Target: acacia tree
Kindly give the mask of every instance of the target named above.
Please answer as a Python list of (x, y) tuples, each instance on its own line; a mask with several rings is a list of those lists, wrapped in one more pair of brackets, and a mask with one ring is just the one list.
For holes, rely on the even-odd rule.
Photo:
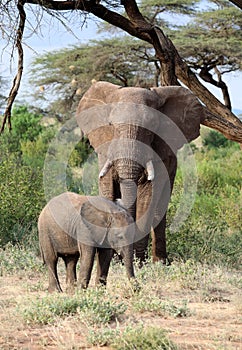
[(77, 45), (38, 56), (32, 63), (30, 73), (30, 83), (38, 88), (34, 92), (33, 96), (36, 102), (39, 101), (42, 105), (44, 100), (48, 105), (48, 113), (52, 113), (58, 118), (64, 119), (69, 118), (77, 107), (80, 98), (90, 86), (90, 82), (94, 79), (107, 81), (125, 86), (135, 86), (150, 87), (159, 85), (160, 68), (151, 45), (149, 44), (128, 36), (123, 36), (96, 41), (91, 40), (88, 44)]
[[(180, 0), (178, 0), (178, 6), (176, 10), (187, 16), (178, 15), (185, 24), (179, 25), (177, 21), (171, 20), (168, 24), (166, 32), (172, 40), (180, 54), (190, 68), (204, 81), (211, 84), (221, 90), (225, 105), (231, 110), (232, 108), (228, 88), (223, 78), (224, 75), (233, 71), (241, 70), (242, 64), (242, 19), (240, 11), (228, 1), (220, 0), (210, 0), (205, 2), (202, 7), (190, 6), (187, 1), (183, 3), (181, 8), (179, 5)], [(143, 0), (141, 4), (150, 20), (159, 26), (163, 26), (163, 11), (171, 11), (172, 3), (163, 0), (157, 1), (151, 1)]]
[[(136, 1), (132, 0), (108, 1), (84, 0), (61, 1), (45, 0), (17, 0), (1, 2), (2, 16), (7, 13), (10, 22), (12, 22), (12, 15), (11, 11), (16, 12), (17, 7), (19, 15), (19, 25), (16, 34), (16, 44), (19, 54), (18, 71), (8, 101), (8, 103), (4, 117), (2, 130), (8, 119), (10, 125), (11, 115), (11, 107), (18, 90), (23, 69), (23, 56), (22, 41), (26, 20), (26, 15), (25, 8), (28, 3), (46, 10), (51, 15), (57, 17), (65, 23), (65, 15), (69, 10), (71, 14), (80, 13), (85, 16), (91, 14), (123, 30), (132, 36), (150, 43), (154, 48), (155, 52), (160, 64), (162, 85), (178, 85), (182, 82), (186, 86), (193, 91), (198, 98), (203, 102), (205, 110), (205, 118), (202, 123), (221, 132), (228, 138), (242, 143), (242, 122), (223, 104), (200, 82), (195, 74), (181, 57), (173, 43), (165, 34), (162, 28), (155, 25), (143, 16)], [(234, 0), (230, 1), (242, 9), (242, 0)], [(120, 14), (120, 8), (125, 11), (125, 15)]]
[[(110, 35), (115, 34), (114, 38), (96, 41), (92, 39), (88, 45), (77, 45), (72, 48), (64, 49), (42, 55), (34, 60), (33, 65), (31, 82), (42, 88), (42, 93), (36, 93), (34, 97), (41, 100), (47, 98), (49, 111), (67, 116), (72, 112), (81, 96), (90, 85), (91, 79), (106, 80), (126, 86), (134, 86), (151, 87), (160, 85), (161, 71), (159, 61), (155, 55), (153, 47), (148, 43), (124, 34), (107, 24), (102, 24), (98, 29)], [(242, 18), (240, 12), (229, 3), (221, 0), (209, 0), (200, 8), (194, 8), (193, 0), (179, 0), (173, 3), (168, 0), (162, 0), (150, 1), (144, 0), (139, 4), (145, 16), (150, 19), (151, 23), (164, 27), (169, 34), (188, 66), (203, 80), (220, 89), (224, 98), (224, 104), (231, 110), (231, 105), (228, 87), (223, 78), (223, 74), (242, 69), (242, 31), (237, 29), (242, 28)], [(180, 21), (184, 19), (185, 14), (186, 25), (177, 25), (177, 16), (169, 16), (168, 20), (164, 21), (164, 13), (178, 14)], [(54, 102), (50, 100), (50, 95), (55, 97)]]

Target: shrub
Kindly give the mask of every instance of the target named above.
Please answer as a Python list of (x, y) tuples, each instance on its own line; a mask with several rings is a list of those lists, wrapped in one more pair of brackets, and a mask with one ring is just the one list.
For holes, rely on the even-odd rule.
[(0, 276), (4, 276), (8, 274), (24, 273), (29, 272), (37, 272), (43, 270), (43, 266), (42, 262), (38, 259), (34, 248), (33, 250), (33, 245), (29, 244), (29, 246), (17, 245), (13, 245), (12, 243), (8, 243), (2, 249), (0, 246)]
[(33, 323), (46, 324), (55, 323), (58, 319), (58, 317), (65, 317), (69, 315), (77, 315), (82, 322), (88, 325), (97, 324), (105, 324), (110, 322), (126, 311), (126, 306), (122, 303), (117, 304), (116, 302), (106, 297), (105, 296), (105, 291), (101, 290), (95, 290), (87, 289), (89, 290), (77, 292), (76, 295), (68, 296), (57, 294), (49, 295), (43, 298), (37, 298), (36, 300), (28, 302), (28, 305), (19, 308), (19, 311), (27, 323)]
[(7, 129), (2, 136), (3, 141), (7, 146), (8, 149), (11, 153), (16, 152), (20, 152), (20, 145), (21, 141), (28, 141), (26, 140), (32, 141), (36, 140), (37, 136), (42, 132), (43, 128), (40, 122), (42, 116), (41, 114), (30, 111), (29, 107), (25, 106), (18, 106), (13, 109), (12, 118), (12, 129), (10, 133)]
[(223, 147), (227, 147), (233, 145), (233, 142), (224, 137), (222, 134), (214, 130), (210, 130), (204, 137), (202, 142), (205, 147), (206, 145), (208, 149), (215, 148)]
[[(181, 258), (185, 260), (191, 258), (201, 262), (204, 261), (215, 263), (229, 264), (235, 267), (239, 267), (241, 263), (241, 255), (238, 248), (241, 244), (241, 212), (240, 208), (241, 198), (241, 192), (239, 175), (241, 170), (241, 151), (238, 145), (234, 144), (230, 147), (219, 149), (214, 149), (204, 152), (204, 149), (195, 151), (197, 163), (198, 184), (195, 199), (191, 213), (187, 219), (177, 231), (167, 234), (168, 251), (171, 258)], [(182, 176), (179, 169), (178, 171), (169, 208), (168, 223), (168, 227), (180, 204), (179, 202), (183, 192)]]
[(31, 229), (36, 224), (38, 216), (45, 202), (42, 183), (42, 171), (39, 167), (35, 169), (31, 167), (19, 165), (18, 158), (11, 155), (8, 160), (2, 161), (0, 169), (0, 201), (1, 205), (0, 228), (0, 246), (5, 244), (10, 241), (14, 243), (20, 241)]
[(121, 350), (178, 350), (177, 346), (167, 338), (165, 331), (159, 328), (151, 327), (144, 328), (142, 324), (136, 326), (131, 326), (127, 327), (122, 331), (118, 329), (112, 330), (104, 330), (103, 332), (97, 331), (99, 332), (94, 331), (90, 332), (89, 338), (89, 342), (93, 345), (99, 346), (110, 346), (114, 349)]

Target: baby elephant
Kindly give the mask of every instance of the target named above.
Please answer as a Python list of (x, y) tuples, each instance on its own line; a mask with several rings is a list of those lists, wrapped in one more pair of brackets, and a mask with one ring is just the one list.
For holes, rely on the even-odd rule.
[(66, 283), (68, 288), (72, 288), (76, 280), (76, 265), (80, 255), (80, 269), (78, 283), (83, 288), (87, 288), (89, 283), (93, 266), (95, 254), (97, 253), (97, 272), (96, 283), (106, 284), (107, 277), (110, 264), (113, 254), (113, 249), (119, 253), (123, 258), (127, 273), (129, 279), (134, 277), (133, 258), (133, 241), (135, 233), (135, 224), (130, 214), (123, 208), (111, 201), (99, 196), (84, 196), (69, 192), (67, 192), (52, 198), (42, 211), (39, 217), (38, 223), (40, 250), (44, 263), (47, 265), (49, 273), (49, 292), (62, 291), (57, 274), (57, 262), (59, 257), (63, 258), (66, 266)]

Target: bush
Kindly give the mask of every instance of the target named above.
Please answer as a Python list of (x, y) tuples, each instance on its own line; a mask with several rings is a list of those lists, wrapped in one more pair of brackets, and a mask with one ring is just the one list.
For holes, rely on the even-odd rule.
[(9, 243), (4, 246), (4, 248), (0, 248), (0, 276), (5, 276), (9, 274), (13, 274), (31, 272), (38, 272), (43, 270), (43, 263), (38, 259), (35, 251), (37, 247), (36, 245), (30, 245), (29, 242), (24, 245), (26, 246)]
[[(238, 248), (241, 244), (241, 212), (240, 208), (241, 198), (240, 177), (242, 153), (238, 145), (234, 144), (228, 148), (206, 150), (202, 149), (195, 152), (197, 163), (198, 184), (195, 199), (192, 210), (188, 218), (178, 230), (167, 235), (168, 249), (171, 258), (179, 257), (185, 260), (191, 258), (196, 260), (229, 264), (235, 267), (239, 267), (241, 263), (241, 255)], [(168, 226), (179, 206), (179, 201), (182, 194), (182, 177), (180, 171), (178, 170), (172, 197), (169, 207)]]
[(124, 304), (121, 303), (117, 304), (116, 302), (105, 297), (105, 291), (101, 290), (92, 290), (90, 289), (86, 291), (82, 290), (71, 296), (67, 296), (59, 294), (48, 295), (48, 296), (42, 298), (38, 298), (27, 303), (29, 305), (22, 305), (19, 309), (19, 311), (27, 323), (50, 324), (55, 323), (59, 317), (65, 317), (69, 315), (76, 315), (84, 323), (88, 325), (99, 324), (107, 324), (125, 312), (126, 308)]
[(25, 106), (18, 106), (13, 109), (12, 116), (12, 129), (10, 133), (7, 129), (2, 136), (4, 142), (7, 146), (10, 153), (16, 152), (20, 152), (20, 145), (21, 141), (28, 141), (26, 140), (32, 141), (36, 140), (37, 136), (42, 132), (43, 128), (40, 122), (42, 115), (34, 112), (30, 111), (29, 107)]
[(205, 146), (209, 149), (213, 148), (226, 147), (233, 145), (233, 142), (224, 137), (222, 134), (214, 130), (211, 130), (204, 136), (203, 141), (202, 141), (204, 146)]
[(127, 327), (122, 331), (118, 329), (112, 330), (104, 330), (103, 332), (97, 331), (99, 332), (94, 331), (90, 332), (89, 341), (92, 345), (101, 346), (110, 346), (114, 349), (121, 350), (178, 350), (177, 346), (167, 338), (165, 331), (159, 328), (151, 327), (144, 328), (142, 324), (141, 325)]
[(42, 169), (38, 168), (35, 169), (31, 167), (20, 165), (17, 157), (10, 156), (8, 160), (2, 161), (0, 169), (0, 201), (1, 205), (0, 228), (0, 246), (10, 242), (14, 243), (18, 242), (30, 231), (33, 226), (36, 226), (38, 216), (45, 202), (42, 181)]

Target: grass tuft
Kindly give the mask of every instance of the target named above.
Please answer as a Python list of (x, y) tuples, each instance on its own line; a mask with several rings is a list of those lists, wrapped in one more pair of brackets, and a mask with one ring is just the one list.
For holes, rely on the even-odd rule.
[(110, 299), (105, 298), (105, 291), (99, 290), (91, 289), (86, 291), (80, 291), (71, 296), (67, 295), (57, 294), (48, 295), (42, 298), (37, 297), (36, 299), (27, 301), (26, 305), (18, 307), (19, 312), (27, 323), (50, 324), (54, 324), (61, 316), (61, 318), (72, 315), (77, 315), (82, 322), (88, 325), (99, 324), (106, 324), (114, 320), (126, 310), (126, 306), (122, 303), (117, 303)]
[(114, 349), (119, 350), (178, 350), (177, 346), (167, 338), (165, 331), (159, 328), (151, 327), (145, 327), (141, 324), (137, 326), (127, 326), (124, 330), (116, 329), (104, 329), (102, 332), (98, 331), (91, 331), (88, 339), (90, 344), (97, 346), (110, 346)]

